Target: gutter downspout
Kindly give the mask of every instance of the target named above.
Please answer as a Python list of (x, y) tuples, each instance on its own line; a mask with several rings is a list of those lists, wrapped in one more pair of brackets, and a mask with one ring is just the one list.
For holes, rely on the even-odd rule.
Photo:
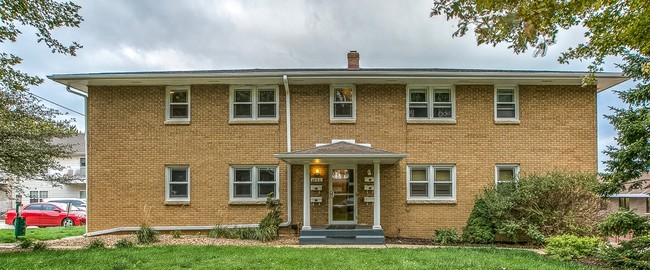
[[(290, 95), (288, 80), (288, 76), (283, 74), (283, 80), (285, 92), (286, 121), (287, 153), (291, 152), (291, 130)], [(291, 164), (287, 163), (287, 173), (286, 171), (287, 179), (286, 177), (287, 185), (287, 221), (284, 223), (282, 223), (278, 226), (285, 227), (290, 226), (292, 218), (291, 215)]]
[[(86, 197), (86, 218), (89, 216), (87, 215), (89, 207), (88, 202), (88, 166), (89, 162), (88, 157), (88, 142), (87, 137), (88, 137), (87, 114), (87, 103), (88, 94), (81, 91), (75, 90), (70, 88), (70, 86), (66, 86), (66, 91), (73, 94), (80, 96), (84, 99), (84, 125), (86, 129), (84, 133), (84, 157), (86, 161), (86, 181), (85, 185), (86, 185), (85, 189)], [(86, 219), (85, 227), (85, 232), (88, 233), (88, 222)]]

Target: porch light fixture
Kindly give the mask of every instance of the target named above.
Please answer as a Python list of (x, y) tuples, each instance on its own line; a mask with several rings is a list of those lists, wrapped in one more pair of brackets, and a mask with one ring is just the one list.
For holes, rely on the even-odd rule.
[(318, 168), (315, 170), (315, 175), (316, 177), (320, 177), (320, 172)]

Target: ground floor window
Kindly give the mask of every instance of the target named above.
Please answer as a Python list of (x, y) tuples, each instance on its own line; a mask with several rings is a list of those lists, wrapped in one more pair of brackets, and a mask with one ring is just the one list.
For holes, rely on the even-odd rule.
[(48, 196), (48, 191), (30, 191), (30, 203), (44, 202), (42, 201), (50, 196)]
[(188, 166), (167, 166), (166, 171), (166, 201), (190, 201), (190, 170)]
[(512, 184), (517, 182), (519, 178), (519, 166), (515, 164), (503, 164), (499, 165), (496, 165), (495, 170), (495, 184), (498, 189), (499, 185)]
[(239, 165), (237, 166), (232, 166), (230, 173), (230, 199), (236, 201), (264, 201), (270, 193), (274, 193), (274, 198), (278, 198), (279, 185), (278, 184), (278, 166), (260, 165)]
[(455, 177), (455, 167), (446, 165), (408, 165), (407, 183), (408, 181), (407, 191), (409, 200), (451, 200), (455, 199), (455, 186), (456, 182)]
[(630, 198), (620, 198), (618, 199), (619, 201), (619, 208), (629, 209)]
[(82, 199), (86, 199), (86, 191), (84, 190), (80, 190), (79, 193), (79, 198)]

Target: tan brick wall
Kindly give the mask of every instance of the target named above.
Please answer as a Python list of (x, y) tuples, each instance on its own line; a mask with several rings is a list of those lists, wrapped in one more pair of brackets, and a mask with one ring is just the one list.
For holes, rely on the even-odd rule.
[[(355, 124), (331, 124), (329, 120), (329, 85), (291, 85), (292, 143), (294, 151), (338, 139), (354, 139), (360, 143), (370, 143), (374, 147), (409, 155), (398, 165), (381, 165), (381, 220), (387, 236), (429, 237), (436, 228), (464, 226), (476, 196), (482, 188), (494, 182), (494, 167), (496, 163), (519, 163), (522, 174), (553, 170), (593, 172), (597, 171), (596, 110), (596, 93), (594, 87), (582, 88), (578, 86), (519, 86), (521, 124), (515, 125), (495, 125), (493, 119), (494, 86), (456, 86), (456, 124), (406, 124), (406, 87), (402, 85), (357, 85), (357, 120)], [(151, 207), (151, 225), (202, 225), (256, 223), (267, 213), (263, 205), (229, 205), (229, 164), (280, 164), (280, 199), (286, 200), (286, 166), (274, 158), (273, 154), (286, 152), (284, 114), (284, 89), (280, 88), (280, 124), (262, 125), (228, 125), (228, 85), (193, 85), (192, 90), (192, 122), (186, 126), (164, 126), (164, 87), (91, 87), (89, 93), (88, 127), (89, 145), (89, 231), (140, 224), (143, 206)], [(457, 199), (455, 204), (408, 204), (406, 200), (406, 164), (455, 164), (457, 175)], [(165, 164), (191, 164), (191, 206), (164, 206), (164, 168)], [(292, 170), (292, 224), (302, 223), (303, 165), (293, 165)], [(363, 204), (363, 175), (371, 165), (359, 165), (357, 186), (358, 224), (372, 224), (372, 204)], [(321, 191), (324, 202), (311, 208), (311, 225), (326, 225), (328, 218), (328, 175)]]

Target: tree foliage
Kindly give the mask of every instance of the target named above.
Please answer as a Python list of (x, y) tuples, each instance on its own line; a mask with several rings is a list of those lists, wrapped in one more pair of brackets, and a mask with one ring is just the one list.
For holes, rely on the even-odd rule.
[[(63, 114), (58, 111), (44, 106), (29, 91), (29, 87), (43, 83), (43, 79), (20, 71), (16, 68), (23, 59), (13, 54), (0, 51), (0, 181), (9, 182), (16, 188), (20, 189), (22, 182), (27, 179), (41, 179), (55, 182), (66, 182), (67, 178), (59, 174), (49, 174), (47, 169), (61, 169), (56, 159), (71, 154), (71, 146), (53, 144), (51, 139), (66, 137), (76, 133), (75, 127), (71, 125), (71, 120), (57, 120), (57, 116)], [(69, 45), (63, 44), (52, 36), (52, 31), (61, 27), (78, 27), (83, 18), (78, 14), (80, 6), (70, 2), (62, 3), (50, 0), (0, 0), (0, 43), (15, 42), (21, 33), (20, 29), (30, 27), (36, 30), (37, 43), (43, 43), (54, 52), (74, 56), (81, 46), (75, 42)]]
[[(606, 117), (618, 131), (616, 139), (618, 146), (609, 146), (605, 152), (611, 158), (606, 163), (608, 173), (604, 177), (608, 183), (599, 191), (604, 194), (616, 193), (630, 180), (640, 177), (642, 173), (650, 171), (650, 34), (650, 2), (646, 0), (530, 0), (518, 1), (496, 0), (434, 0), (431, 16), (446, 15), (448, 20), (453, 19), (457, 20), (458, 29), (453, 33), (454, 37), (465, 36), (471, 29), (475, 33), (478, 44), (490, 44), (494, 46), (504, 42), (516, 53), (523, 53), (530, 48), (534, 48), (534, 55), (544, 55), (548, 47), (556, 43), (557, 35), (560, 30), (578, 27), (584, 30), (585, 41), (570, 48), (559, 57), (559, 63), (567, 63), (572, 60), (590, 61), (589, 69), (591, 73), (601, 71), (606, 57), (610, 56), (619, 57), (623, 61), (617, 64), (622, 70), (623, 74), (637, 82), (636, 87), (625, 91), (618, 92), (619, 97), (628, 105), (625, 109), (612, 108), (613, 114)], [(584, 83), (594, 83), (594, 76), (590, 76), (584, 79)], [(642, 183), (633, 183), (632, 188), (640, 187)]]

